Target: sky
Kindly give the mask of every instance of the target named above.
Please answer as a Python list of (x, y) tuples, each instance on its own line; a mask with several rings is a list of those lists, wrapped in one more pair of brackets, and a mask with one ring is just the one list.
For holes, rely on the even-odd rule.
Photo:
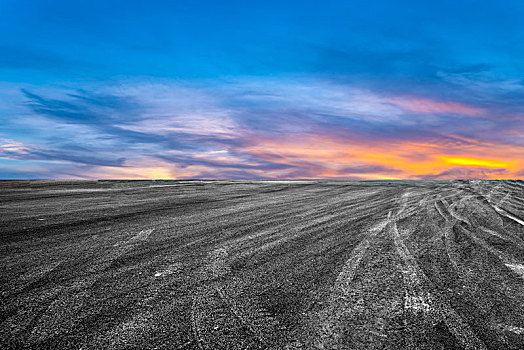
[(0, 5), (0, 179), (482, 179), (524, 178), (524, 1), (306, 1), (156, 1), (106, 1), (1, 0)]

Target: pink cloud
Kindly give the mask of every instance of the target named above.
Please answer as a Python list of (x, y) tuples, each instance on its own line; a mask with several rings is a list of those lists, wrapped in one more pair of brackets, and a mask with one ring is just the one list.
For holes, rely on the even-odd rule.
[(448, 113), (461, 114), (471, 116), (478, 116), (484, 113), (482, 109), (456, 102), (451, 102), (439, 101), (411, 96), (403, 96), (405, 97), (389, 98), (388, 102), (407, 110), (418, 113)]
[(26, 153), (29, 149), (26, 145), (21, 142), (15, 140), (7, 139), (0, 139), (0, 156), (12, 156), (14, 155)]

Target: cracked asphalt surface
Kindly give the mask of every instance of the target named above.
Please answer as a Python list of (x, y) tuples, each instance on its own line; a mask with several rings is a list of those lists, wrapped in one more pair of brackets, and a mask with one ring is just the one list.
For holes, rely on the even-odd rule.
[(0, 183), (0, 345), (4, 349), (348, 349), (524, 349), (524, 183), (520, 181), (72, 181), (4, 181)]

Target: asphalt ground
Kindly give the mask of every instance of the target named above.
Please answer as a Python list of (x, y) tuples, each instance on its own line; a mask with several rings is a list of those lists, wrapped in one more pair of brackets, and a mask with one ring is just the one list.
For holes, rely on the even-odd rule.
[(0, 181), (0, 348), (68, 349), (524, 349), (524, 182), (515, 181), (90, 181)]

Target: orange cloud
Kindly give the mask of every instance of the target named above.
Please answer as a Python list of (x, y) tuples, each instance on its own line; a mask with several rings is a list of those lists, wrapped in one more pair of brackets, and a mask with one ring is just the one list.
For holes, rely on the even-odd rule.
[[(444, 147), (433, 142), (391, 141), (377, 140), (359, 143), (325, 136), (311, 136), (297, 140), (277, 140), (261, 139), (245, 150), (257, 157), (268, 161), (292, 166), (304, 170), (305, 177), (316, 178), (351, 178), (384, 179), (451, 178), (459, 177), (492, 179), (501, 178), (518, 178), (523, 176), (524, 163), (521, 159), (524, 147), (477, 143), (466, 146), (461, 145), (454, 148)], [(421, 159), (411, 154), (425, 154)]]
[[(124, 167), (100, 166), (90, 170), (89, 178), (134, 179), (176, 179), (209, 177), (214, 178), (230, 178), (237, 170), (235, 164), (250, 165), (247, 175), (240, 174), (238, 178), (272, 178), (287, 179), (310, 178), (355, 179), (420, 179), (431, 178), (444, 179), (467, 178), (491, 179), (524, 177), (524, 162), (520, 156), (524, 151), (524, 147), (490, 144), (477, 142), (467, 146), (458, 145), (454, 148), (445, 143), (440, 145), (432, 141), (426, 142), (370, 140), (357, 142), (334, 137), (329, 135), (312, 135), (300, 138), (276, 140), (268, 138), (252, 138), (250, 145), (243, 145), (242, 150), (253, 157), (253, 161), (244, 161), (222, 150), (192, 154), (192, 158), (216, 162), (209, 165), (205, 163), (179, 166), (174, 162), (153, 159), (146, 157), (126, 163)], [(266, 168), (256, 168), (260, 162), (282, 165), (282, 167)], [(213, 166), (217, 162), (223, 165), (219, 167)], [(69, 179), (72, 175), (63, 175)], [(417, 157), (421, 153), (425, 157)]]

